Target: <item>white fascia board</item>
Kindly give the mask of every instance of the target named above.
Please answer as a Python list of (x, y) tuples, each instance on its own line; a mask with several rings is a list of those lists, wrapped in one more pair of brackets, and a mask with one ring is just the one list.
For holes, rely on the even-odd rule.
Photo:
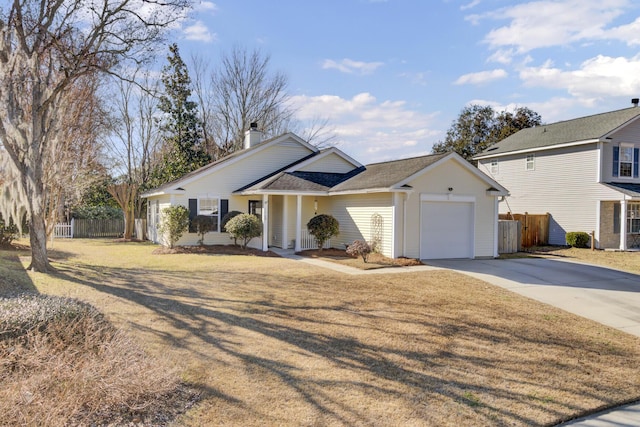
[(329, 196), (328, 192), (324, 191), (312, 192), (311, 191), (307, 192), (292, 191), (282, 190), (270, 191), (256, 190), (251, 191), (245, 191), (238, 193), (233, 193), (237, 196), (258, 195), (277, 195), (300, 196)]
[(147, 198), (166, 195), (179, 195), (186, 194), (186, 190), (182, 189), (173, 189), (169, 190), (157, 191), (154, 192), (144, 193), (139, 196), (142, 198)]
[(303, 162), (296, 164), (292, 167), (284, 171), (288, 173), (294, 172), (312, 164), (325, 157), (332, 154), (335, 154), (341, 157), (345, 160), (353, 165), (354, 169), (364, 166), (351, 157), (337, 148), (333, 147), (321, 153), (308, 159)]
[(601, 142), (600, 138), (596, 139), (593, 139), (574, 142), (566, 143), (534, 148), (513, 151), (494, 154), (490, 154), (475, 156), (473, 160), (480, 160), (519, 154), (529, 153), (541, 151), (546, 151), (561, 148), (592, 144), (594, 143)]
[(393, 193), (409, 193), (413, 192), (413, 188), (403, 188), (386, 187), (382, 188), (374, 188), (354, 190), (329, 191), (328, 196), (340, 195), (361, 194), (378, 193), (384, 192)]

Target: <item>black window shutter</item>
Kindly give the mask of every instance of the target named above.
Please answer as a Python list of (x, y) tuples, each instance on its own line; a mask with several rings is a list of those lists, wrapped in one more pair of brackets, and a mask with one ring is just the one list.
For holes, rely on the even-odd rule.
[(621, 209), (620, 203), (614, 203), (613, 225), (613, 233), (615, 234), (619, 234), (620, 232), (620, 207)]
[[(229, 210), (229, 200), (227, 199), (221, 199), (220, 204), (220, 215), (219, 224), (222, 224), (222, 221), (224, 217), (225, 217)], [(223, 232), (226, 230), (222, 229), (219, 231)]]
[(613, 163), (612, 174), (615, 178), (616, 177), (618, 176), (619, 162), (619, 152), (620, 148), (618, 146), (614, 146), (613, 149)]
[(638, 178), (639, 174), (638, 168), (639, 158), (639, 152), (640, 150), (638, 148), (634, 148), (633, 151), (633, 176), (634, 178)]
[(193, 221), (197, 215), (198, 210), (198, 200), (196, 199), (190, 199), (188, 200), (189, 210), (189, 233), (193, 233), (197, 232), (196, 228), (193, 222)]

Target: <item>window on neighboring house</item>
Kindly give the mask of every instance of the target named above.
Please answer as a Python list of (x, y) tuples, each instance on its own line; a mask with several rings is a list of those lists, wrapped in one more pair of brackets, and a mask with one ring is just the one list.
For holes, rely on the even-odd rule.
[(526, 157), (526, 170), (534, 170), (535, 168), (535, 154), (528, 154)]
[(490, 170), (491, 174), (495, 174), (494, 175), (499, 173), (499, 164), (497, 159), (492, 159), (491, 161)]
[(637, 178), (639, 173), (638, 163), (639, 153), (639, 149), (634, 147), (632, 144), (620, 144), (620, 146), (613, 146), (613, 168), (612, 175), (615, 177), (630, 177)]
[(629, 203), (627, 209), (627, 233), (640, 233), (640, 203)]

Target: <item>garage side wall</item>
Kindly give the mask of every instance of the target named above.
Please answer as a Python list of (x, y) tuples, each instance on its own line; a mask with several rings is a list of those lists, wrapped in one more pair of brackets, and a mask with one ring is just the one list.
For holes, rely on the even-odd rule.
[(338, 221), (340, 225), (340, 235), (331, 239), (333, 248), (343, 249), (355, 240), (365, 240), (369, 242), (375, 238), (380, 240), (382, 247), (382, 253), (386, 256), (392, 257), (394, 213), (392, 193), (377, 193), (369, 194), (330, 197), (331, 213)]
[(415, 190), (407, 196), (406, 209), (407, 224), (405, 240), (406, 252), (405, 256), (413, 258), (421, 257), (420, 249), (421, 231), (421, 195), (427, 195), (454, 196), (458, 198), (474, 199), (473, 252), (473, 257), (494, 257), (495, 235), (497, 226), (495, 197), (486, 195), (489, 185), (484, 181), (454, 160), (450, 160), (437, 166), (407, 184)]

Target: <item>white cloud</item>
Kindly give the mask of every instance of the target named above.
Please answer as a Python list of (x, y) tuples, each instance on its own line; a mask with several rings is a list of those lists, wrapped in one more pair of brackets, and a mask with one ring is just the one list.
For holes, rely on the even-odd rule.
[(338, 62), (333, 60), (327, 59), (323, 61), (322, 68), (325, 69), (336, 69), (342, 72), (347, 73), (371, 74), (378, 68), (384, 64), (381, 62), (370, 62), (356, 61), (346, 58)]
[(471, 2), (460, 6), (460, 10), (466, 10), (471, 9), (480, 4), (481, 2), (481, 0), (472, 0)]
[(497, 80), (505, 78), (509, 75), (504, 69), (494, 69), (494, 70), (471, 73), (460, 76), (460, 77), (453, 83), (457, 85), (470, 84), (479, 85), (488, 83)]
[(207, 42), (208, 43), (217, 40), (217, 36), (214, 32), (213, 35), (202, 21), (197, 21), (191, 25), (185, 27), (183, 30), (185, 37), (188, 40)]
[(197, 11), (207, 11), (213, 13), (217, 12), (218, 11), (218, 7), (215, 3), (208, 1), (201, 1), (193, 8)]
[[(613, 37), (614, 33), (607, 31), (605, 27), (624, 12), (624, 8), (629, 6), (629, 0), (611, 0), (604, 2), (600, 0), (573, 0), (561, 1), (541, 0), (510, 6), (481, 15), (470, 15), (465, 18), (473, 23), (488, 19), (497, 20), (510, 19), (510, 24), (492, 30), (485, 36), (484, 40), (492, 49), (499, 49), (513, 46), (518, 53), (524, 53), (538, 48), (567, 45), (574, 42), (581, 42)], [(624, 26), (617, 29), (617, 37), (623, 37), (632, 31), (634, 27), (629, 28)]]
[(575, 97), (586, 99), (621, 96), (630, 96), (640, 93), (640, 54), (632, 58), (614, 57), (599, 55), (582, 63), (578, 69), (572, 70), (563, 70), (554, 66), (550, 61), (539, 67), (526, 67), (520, 71), (520, 77), (525, 85), (531, 87), (541, 87), (555, 89), (566, 89), (568, 93)]
[(428, 154), (433, 144), (442, 136), (440, 131), (430, 128), (437, 114), (425, 114), (410, 110), (404, 101), (379, 101), (369, 93), (360, 93), (348, 99), (333, 95), (309, 96), (294, 96), (291, 100), (297, 111), (297, 118), (303, 121), (319, 117), (328, 119), (338, 139), (340, 149), (363, 163), (367, 163)]
[(634, 22), (616, 27), (609, 30), (604, 33), (604, 37), (614, 39), (620, 40), (625, 42), (629, 45), (636, 45), (640, 44), (640, 18), (637, 18)]

